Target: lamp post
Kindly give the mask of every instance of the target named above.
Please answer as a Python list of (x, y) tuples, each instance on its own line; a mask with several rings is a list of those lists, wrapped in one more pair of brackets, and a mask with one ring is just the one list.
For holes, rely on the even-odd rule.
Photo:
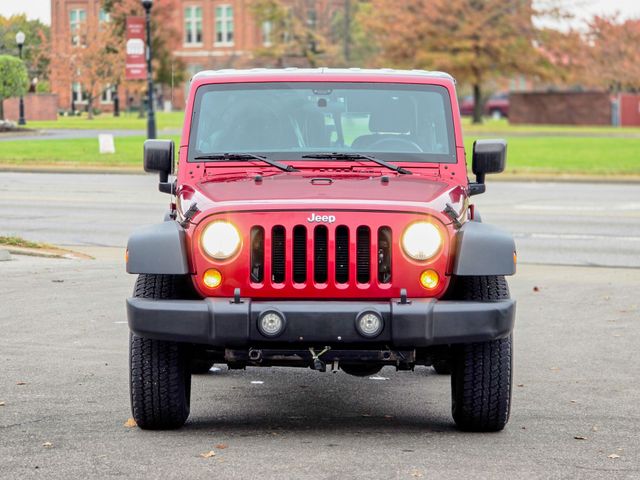
[[(22, 53), (23, 45), (25, 41), (25, 34), (20, 30), (16, 35), (15, 39), (18, 46), (19, 52), (19, 57), (22, 61)], [(18, 125), (26, 125), (24, 110), (24, 102), (22, 94), (19, 98), (19, 116)]]
[(153, 2), (153, 0), (141, 0), (142, 5), (145, 10), (146, 18), (146, 48), (147, 76), (148, 86), (147, 135), (148, 139), (156, 139), (156, 128), (154, 108), (153, 91), (152, 64), (151, 39), (151, 18), (150, 13)]

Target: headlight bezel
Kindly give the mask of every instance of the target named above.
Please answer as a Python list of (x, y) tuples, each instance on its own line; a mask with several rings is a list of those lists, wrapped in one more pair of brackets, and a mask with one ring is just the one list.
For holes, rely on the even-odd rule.
[[(402, 251), (407, 257), (413, 261), (423, 263), (433, 261), (444, 249), (446, 236), (444, 230), (435, 219), (431, 218), (426, 220), (422, 219), (413, 222), (406, 226), (400, 238), (400, 246)], [(407, 235), (411, 234), (417, 237), (423, 236), (419, 243), (433, 240), (437, 238), (437, 245), (426, 253), (428, 254), (420, 255), (417, 253), (422, 247), (415, 245), (417, 238), (411, 238), (409, 239), (414, 245), (407, 245), (408, 242)], [(413, 233), (412, 229), (419, 228), (424, 225), (431, 230)], [(431, 239), (425, 239), (424, 235), (431, 235)]]
[[(218, 219), (210, 222), (205, 225), (201, 232), (199, 242), (201, 251), (209, 258), (219, 262), (227, 261), (235, 257), (241, 251), (242, 243), (242, 237), (239, 230), (232, 222), (224, 220)], [(229, 235), (232, 235), (232, 242), (235, 244), (221, 245), (220, 244), (222, 238), (222, 242), (229, 241)], [(219, 242), (213, 244), (210, 242)]]

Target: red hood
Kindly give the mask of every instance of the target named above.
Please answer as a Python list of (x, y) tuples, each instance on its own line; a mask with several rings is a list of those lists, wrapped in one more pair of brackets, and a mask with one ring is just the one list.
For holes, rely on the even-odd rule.
[(420, 175), (391, 175), (384, 177), (374, 174), (329, 175), (322, 172), (306, 173), (285, 173), (267, 176), (256, 182), (255, 176), (229, 177), (225, 179), (216, 176), (209, 181), (202, 181), (195, 184), (192, 199), (189, 188), (185, 189), (184, 198), (196, 201), (200, 210), (256, 209), (291, 208), (311, 209), (331, 206), (333, 208), (395, 210), (402, 209), (432, 209), (440, 211), (449, 203), (454, 205), (464, 201), (464, 192), (460, 186), (449, 184), (437, 178)]

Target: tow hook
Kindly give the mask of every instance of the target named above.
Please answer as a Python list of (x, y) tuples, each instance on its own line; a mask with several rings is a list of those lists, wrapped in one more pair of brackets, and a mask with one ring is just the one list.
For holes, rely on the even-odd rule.
[(326, 370), (326, 363), (319, 358), (322, 355), (332, 349), (327, 345), (322, 351), (316, 354), (312, 347), (308, 348), (312, 356), (312, 363), (311, 368), (316, 371), (325, 372)]

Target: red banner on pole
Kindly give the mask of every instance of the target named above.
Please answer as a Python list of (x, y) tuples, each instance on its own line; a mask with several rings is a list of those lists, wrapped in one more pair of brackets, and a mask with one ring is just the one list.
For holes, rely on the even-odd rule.
[(146, 79), (147, 74), (145, 52), (145, 21), (144, 17), (127, 17), (126, 22), (126, 69), (125, 78), (128, 80), (142, 80)]

